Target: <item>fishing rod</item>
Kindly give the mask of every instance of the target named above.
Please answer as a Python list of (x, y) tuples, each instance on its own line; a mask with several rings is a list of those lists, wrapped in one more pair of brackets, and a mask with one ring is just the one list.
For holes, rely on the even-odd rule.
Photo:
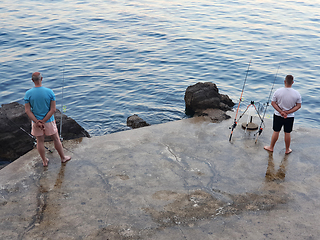
[(65, 66), (64, 64), (63, 70), (63, 74), (62, 89), (62, 96), (61, 105), (61, 109), (60, 114), (61, 112), (60, 125), (60, 139), (61, 143), (63, 141), (62, 134), (62, 117), (63, 113), (62, 115), (63, 105), (63, 96), (64, 80), (64, 70)]
[(280, 60), (278, 67), (273, 83), (268, 99), (268, 102), (267, 100), (266, 106), (264, 110), (263, 117), (262, 117), (258, 132), (257, 131), (256, 136), (255, 143), (257, 143), (258, 138), (261, 134), (263, 130), (263, 127), (265, 127), (264, 120), (264, 119), (266, 112), (268, 105), (269, 107), (269, 101), (270, 103), (271, 96), (274, 86), (275, 82), (277, 78), (278, 73), (280, 66), (281, 62)]
[(231, 140), (233, 132), (237, 125), (237, 115), (239, 110), (240, 104), (242, 100), (242, 96), (244, 91), (245, 86), (248, 74), (251, 62), (251, 60), (250, 60), (247, 71), (244, 82), (242, 89), (241, 95), (239, 101), (236, 113), (234, 120), (234, 121), (233, 125), (228, 129), (231, 129), (231, 133), (229, 139), (229, 143)]
[[(37, 140), (34, 136), (29, 133), (24, 129), (20, 126), (11, 120), (12, 119), (6, 118), (10, 120), (9, 121), (13, 123), (18, 127), (19, 127), (19, 129), (26, 133), (26, 134), (34, 140), (34, 144), (36, 147), (37, 143)], [(48, 148), (49, 147), (44, 146), (46, 150), (47, 150), (51, 153), (53, 153), (53, 151)]]

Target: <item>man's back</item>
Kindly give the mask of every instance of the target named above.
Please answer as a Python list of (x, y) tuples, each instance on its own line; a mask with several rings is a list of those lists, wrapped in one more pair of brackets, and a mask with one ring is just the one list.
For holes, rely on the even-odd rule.
[[(287, 111), (293, 108), (297, 103), (301, 103), (301, 96), (298, 91), (290, 87), (282, 87), (275, 91), (274, 95), (273, 96), (272, 101), (276, 102), (279, 107), (284, 111)], [(276, 110), (275, 109), (275, 113), (277, 116), (281, 116), (281, 114)], [(290, 113), (287, 117), (294, 117), (294, 113)]]
[[(42, 87), (34, 87), (26, 92), (24, 100), (25, 100), (25, 103), (29, 103), (31, 107), (31, 109), (33, 113), (37, 119), (43, 119), (46, 115), (49, 112), (50, 108), (51, 101), (55, 101), (55, 96), (52, 90), (48, 88)], [(53, 121), (54, 117), (53, 116), (47, 121), (49, 122)]]

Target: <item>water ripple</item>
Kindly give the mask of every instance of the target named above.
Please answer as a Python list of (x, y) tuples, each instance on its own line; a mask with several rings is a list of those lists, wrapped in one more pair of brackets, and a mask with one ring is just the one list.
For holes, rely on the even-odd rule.
[[(49, 1), (14, 0), (1, 3), (0, 10), (3, 17), (0, 32), (0, 47), (2, 54), (0, 61), (1, 85), (0, 104), (17, 101), (21, 103), (26, 90), (32, 87), (31, 73), (35, 71), (43, 72), (45, 86), (52, 88), (56, 95), (58, 108), (62, 102), (67, 108), (66, 114), (75, 119), (94, 136), (128, 129), (126, 125), (126, 118), (133, 114), (138, 114), (148, 122), (154, 124), (185, 118), (184, 107), (184, 92), (187, 87), (198, 82), (215, 82), (222, 94), (227, 94), (237, 103), (249, 61), (252, 62), (244, 95), (244, 105), (252, 101), (266, 103), (280, 60), (282, 65), (274, 88), (281, 87), (286, 74), (295, 75), (295, 87), (301, 92), (303, 99), (303, 106), (297, 113), (297, 123), (312, 127), (319, 127), (320, 108), (317, 100), (319, 93), (320, 42), (317, 40), (320, 36), (320, 4), (310, 0), (300, 1), (296, 0), (279, 2), (274, 0), (264, 1), (249, 0), (240, 2), (229, 0), (211, 1), (207, 0), (193, 1), (132, 1), (128, 2), (99, 0), (95, 1)], [(62, 76), (64, 77), (64, 99), (61, 98)]]

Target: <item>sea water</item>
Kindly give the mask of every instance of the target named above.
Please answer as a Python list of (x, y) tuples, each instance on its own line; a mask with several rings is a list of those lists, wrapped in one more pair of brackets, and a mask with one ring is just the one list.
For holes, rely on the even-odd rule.
[[(262, 107), (266, 104), (274, 82), (274, 90), (283, 86), (284, 77), (291, 73), (295, 78), (294, 88), (301, 93), (303, 102), (302, 107), (296, 114), (296, 124), (319, 129), (320, 108), (318, 99), (320, 87), (319, 81), (320, 77), (320, 1), (306, 0), (239, 0), (200, 0), (196, 1), (186, 0), (80, 0), (5, 0), (0, 2), (0, 48), (1, 52), (0, 65), (0, 105), (15, 101), (24, 104), (23, 99), (25, 91), (33, 87), (31, 76), (32, 72), (39, 71), (44, 75), (43, 85), (54, 90), (57, 100), (57, 107), (80, 124), (94, 137), (128, 129), (125, 121), (130, 115), (137, 114), (152, 125), (186, 118), (184, 96), (186, 88), (198, 82), (214, 82), (222, 94), (227, 94), (237, 105), (240, 96), (249, 62), (251, 63), (241, 105), (242, 112), (251, 101)], [(272, 106), (267, 109), (266, 118), (272, 117)]]

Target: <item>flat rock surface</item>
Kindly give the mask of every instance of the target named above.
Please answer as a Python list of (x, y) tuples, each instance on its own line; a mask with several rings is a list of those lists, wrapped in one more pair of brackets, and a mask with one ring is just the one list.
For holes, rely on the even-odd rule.
[[(72, 161), (61, 165), (57, 152), (46, 154), (50, 160), (48, 168), (43, 168), (36, 149), (31, 151), (0, 171), (0, 225), (1, 239), (167, 239), (183, 240), (188, 239), (316, 239), (320, 236), (319, 224), (320, 220), (320, 166), (319, 159), (320, 129), (308, 129), (295, 125), (292, 135), (292, 153), (286, 156), (282, 132), (273, 154), (264, 150), (263, 146), (269, 144), (272, 132), (270, 120), (266, 121), (266, 127), (255, 145), (254, 140), (254, 132), (244, 131), (239, 124), (235, 130), (231, 142), (228, 141), (233, 118), (219, 123), (212, 123), (204, 116), (97, 137), (66, 141), (62, 142), (67, 154), (72, 156)], [(48, 143), (47, 147), (54, 148)]]

